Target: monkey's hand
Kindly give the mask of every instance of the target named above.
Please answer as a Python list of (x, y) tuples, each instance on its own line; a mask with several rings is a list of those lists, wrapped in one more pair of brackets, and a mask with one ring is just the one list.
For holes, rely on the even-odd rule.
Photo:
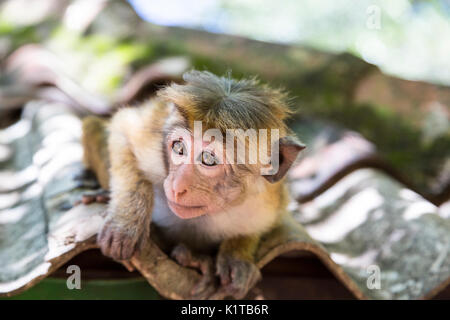
[(210, 299), (223, 299), (227, 297), (232, 297), (236, 299), (241, 299), (245, 297), (248, 292), (259, 280), (261, 276), (259, 268), (252, 262), (234, 257), (226, 253), (219, 253), (217, 258), (216, 269), (216, 274), (220, 277), (221, 287), (217, 292), (210, 297)]
[(102, 229), (97, 238), (97, 242), (104, 255), (111, 257), (116, 260), (129, 260), (140, 246), (142, 244), (149, 241), (150, 229), (150, 222), (152, 209), (153, 191), (151, 183), (144, 181), (137, 181), (134, 191), (121, 190), (117, 187), (112, 191), (108, 211), (108, 216)]
[(112, 218), (108, 218), (97, 238), (97, 241), (103, 254), (117, 260), (127, 260), (131, 258), (136, 251), (138, 242), (142, 235), (144, 227), (135, 225), (128, 227), (125, 225), (119, 223)]
[(191, 292), (191, 299), (205, 299), (209, 297), (216, 289), (214, 273), (214, 265), (211, 257), (206, 255), (195, 254), (190, 251), (184, 244), (179, 244), (173, 249), (171, 253), (171, 257), (177, 261), (181, 266), (192, 268), (199, 270), (202, 275), (201, 279), (194, 287)]

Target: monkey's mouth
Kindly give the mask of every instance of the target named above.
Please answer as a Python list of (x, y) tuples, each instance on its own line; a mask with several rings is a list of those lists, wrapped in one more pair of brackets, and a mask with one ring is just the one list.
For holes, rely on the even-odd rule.
[(168, 199), (168, 204), (170, 208), (173, 212), (174, 214), (183, 219), (189, 219), (197, 217), (202, 215), (206, 213), (207, 206), (189, 206), (178, 204), (169, 200)]

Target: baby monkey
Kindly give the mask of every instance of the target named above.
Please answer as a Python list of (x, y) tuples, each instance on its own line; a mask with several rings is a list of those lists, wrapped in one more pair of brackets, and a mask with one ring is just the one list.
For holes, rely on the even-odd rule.
[[(283, 178), (304, 145), (297, 141), (284, 123), (290, 113), (284, 92), (261, 85), (254, 79), (235, 80), (228, 77), (218, 77), (206, 71), (191, 71), (184, 74), (184, 83), (168, 85), (157, 92), (157, 96), (137, 107), (120, 109), (109, 121), (93, 117), (84, 118), (83, 125), (84, 160), (87, 167), (94, 171), (102, 187), (110, 190), (111, 198), (105, 223), (97, 239), (103, 254), (118, 260), (129, 260), (142, 243), (149, 240), (151, 221), (154, 225), (162, 246), (182, 265), (201, 269), (205, 279), (194, 288), (193, 297), (206, 298), (212, 293), (205, 291), (215, 274), (220, 278), (221, 290), (236, 298), (242, 298), (261, 276), (253, 260), (261, 236), (276, 226), (285, 214), (289, 196)], [(215, 268), (205, 262), (205, 253), (216, 253)]]

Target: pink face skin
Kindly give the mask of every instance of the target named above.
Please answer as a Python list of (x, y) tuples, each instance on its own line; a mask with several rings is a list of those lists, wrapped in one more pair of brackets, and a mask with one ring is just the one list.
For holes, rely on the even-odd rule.
[(196, 148), (197, 154), (194, 154), (194, 140), (192, 135), (186, 131), (181, 133), (169, 135), (167, 142), (166, 148), (169, 172), (164, 182), (164, 189), (169, 207), (177, 216), (183, 219), (189, 219), (201, 216), (207, 214), (212, 214), (223, 211), (225, 207), (240, 196), (242, 192), (242, 186), (233, 176), (232, 167), (223, 161), (223, 152), (221, 146), (210, 142), (203, 142), (202, 145)]

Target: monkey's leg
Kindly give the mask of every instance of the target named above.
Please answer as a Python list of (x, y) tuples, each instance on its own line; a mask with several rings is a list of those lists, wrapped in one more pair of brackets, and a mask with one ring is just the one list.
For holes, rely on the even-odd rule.
[(222, 299), (231, 296), (237, 299), (242, 299), (261, 277), (260, 271), (254, 262), (254, 255), (259, 243), (260, 235), (248, 236), (229, 239), (222, 242), (217, 256), (216, 267), (216, 273), (220, 278), (222, 287), (209, 298), (213, 299)]
[(108, 134), (107, 129), (108, 121), (94, 116), (90, 116), (83, 119), (82, 128), (82, 144), (84, 153), (83, 160), (85, 165), (88, 170), (92, 170), (99, 182), (101, 187), (105, 190), (109, 190), (109, 168), (110, 166), (108, 148)]
[(205, 255), (195, 254), (190, 251), (184, 244), (179, 244), (173, 249), (171, 253), (171, 257), (177, 261), (181, 265), (185, 267), (193, 268), (199, 270), (203, 276), (202, 278), (195, 286), (192, 290), (191, 294), (194, 299), (205, 299), (211, 295), (215, 290), (215, 285), (214, 266), (211, 257)]
[(108, 133), (107, 132), (107, 120), (92, 116), (90, 116), (83, 119), (82, 129), (83, 160), (85, 167), (84, 171), (76, 176), (75, 179), (79, 181), (81, 186), (89, 188), (98, 188), (96, 181), (93, 185), (93, 178), (96, 178), (103, 190), (83, 194), (81, 200), (75, 202), (74, 206), (82, 203), (86, 205), (96, 202), (99, 203), (109, 203), (109, 192), (106, 190), (109, 189), (109, 158), (107, 144)]

